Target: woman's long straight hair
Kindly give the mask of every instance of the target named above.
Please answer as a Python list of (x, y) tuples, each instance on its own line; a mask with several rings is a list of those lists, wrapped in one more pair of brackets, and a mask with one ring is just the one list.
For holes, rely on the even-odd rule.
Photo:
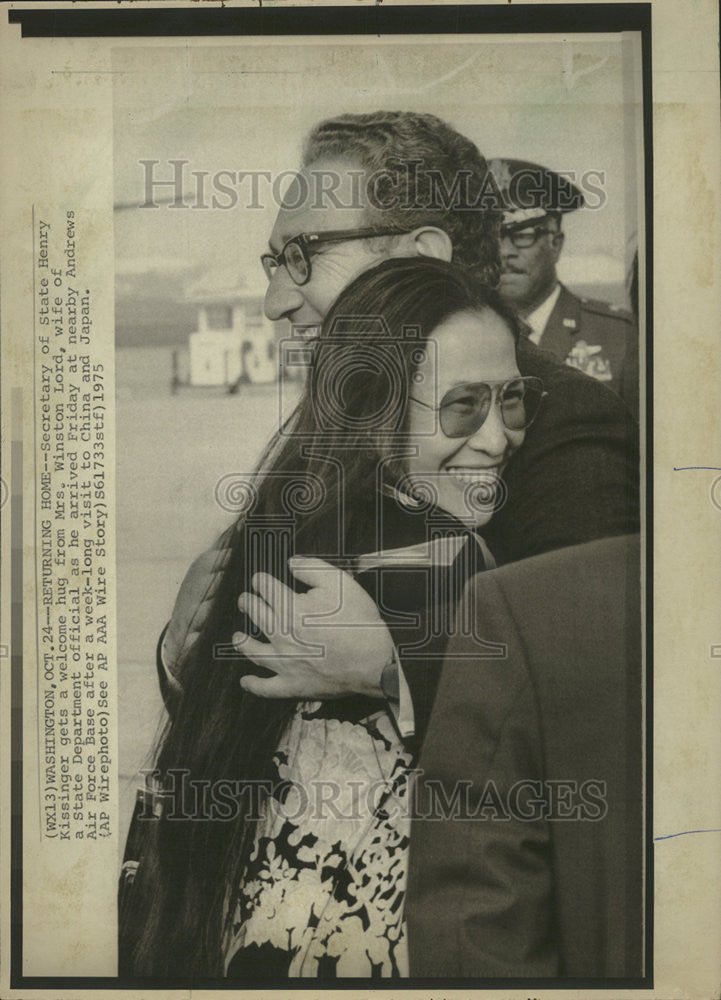
[[(337, 299), (326, 318), (313, 352), (306, 388), (292, 417), (270, 442), (252, 484), (253, 503), (226, 532), (220, 544), (228, 550), (228, 558), (203, 629), (176, 672), (183, 691), (161, 737), (156, 757), (157, 785), (166, 798), (162, 816), (142, 823), (138, 870), (121, 913), (121, 971), (125, 974), (166, 978), (223, 976), (223, 937), (251, 847), (258, 804), (253, 795), (236, 794), (253, 782), (256, 789), (273, 780), (273, 755), (297, 702), (258, 698), (241, 690), (238, 677), (257, 668), (230, 648), (231, 636), (241, 623), (236, 601), (258, 569), (288, 576), (284, 561), (293, 551), (332, 558), (328, 540), (336, 537), (340, 517), (343, 546), (359, 545), (375, 512), (375, 485), (381, 468), (384, 480), (395, 486), (404, 471), (402, 460), (387, 460), (394, 442), (405, 429), (410, 382), (424, 344), (440, 322), (459, 312), (491, 309), (502, 316), (517, 339), (517, 320), (489, 289), (458, 267), (427, 258), (390, 259), (358, 277)], [(295, 532), (285, 549), (266, 544), (290, 516)], [(226, 809), (208, 809), (222, 786)]]

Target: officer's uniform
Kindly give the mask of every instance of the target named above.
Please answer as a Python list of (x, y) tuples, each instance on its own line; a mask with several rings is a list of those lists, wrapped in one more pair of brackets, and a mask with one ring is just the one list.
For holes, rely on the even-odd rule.
[(629, 386), (638, 375), (636, 344), (637, 336), (632, 313), (601, 301), (578, 297), (561, 284), (560, 293), (539, 340), (539, 346), (555, 355), (566, 363), (605, 383), (625, 399)]
[[(561, 284), (560, 293), (542, 330), (536, 330), (533, 339), (539, 346), (567, 364), (605, 383), (622, 397), (637, 418), (638, 414), (638, 334), (632, 313), (602, 301), (578, 297)], [(583, 193), (565, 177), (537, 164), (519, 160), (497, 159), (489, 164), (499, 191), (503, 211), (502, 233), (523, 229), (540, 222), (549, 215), (559, 216), (582, 207), (585, 203)], [(521, 323), (527, 334), (533, 332), (526, 324)]]

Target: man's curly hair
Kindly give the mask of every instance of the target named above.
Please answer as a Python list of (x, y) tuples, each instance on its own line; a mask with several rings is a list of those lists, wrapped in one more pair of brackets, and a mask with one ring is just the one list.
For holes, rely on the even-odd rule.
[(306, 168), (322, 159), (340, 159), (362, 168), (375, 177), (370, 212), (372, 225), (410, 230), (422, 225), (435, 225), (446, 232), (453, 245), (453, 261), (467, 267), (492, 287), (496, 285), (500, 271), (498, 230), (500, 222), (500, 213), (494, 200), (487, 163), (475, 145), (433, 114), (403, 111), (379, 111), (361, 114), (348, 113), (320, 122), (309, 132), (304, 145), (302, 166)]

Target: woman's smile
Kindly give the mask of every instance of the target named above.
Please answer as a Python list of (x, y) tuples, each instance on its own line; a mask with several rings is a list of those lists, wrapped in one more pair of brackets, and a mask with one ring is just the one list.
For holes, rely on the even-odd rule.
[(451, 479), (455, 480), (464, 485), (488, 482), (490, 479), (499, 478), (505, 463), (484, 467), (474, 468), (470, 468), (449, 465), (442, 469)]
[[(496, 490), (507, 461), (524, 440), (525, 431), (509, 429), (505, 424), (496, 388), (519, 376), (513, 335), (505, 320), (487, 307), (480, 311), (456, 313), (437, 326), (430, 339), (436, 349), (426, 351), (425, 359), (418, 369), (410, 405), (409, 437), (417, 453), (408, 460), (409, 485), (425, 492), (430, 488), (438, 505), (453, 515), (480, 528), (493, 514), (493, 504), (486, 501)], [(448, 436), (443, 429), (438, 406), (450, 390), (484, 382), (495, 391), (484, 420), (466, 436)], [(455, 405), (464, 408), (468, 405), (462, 396)]]

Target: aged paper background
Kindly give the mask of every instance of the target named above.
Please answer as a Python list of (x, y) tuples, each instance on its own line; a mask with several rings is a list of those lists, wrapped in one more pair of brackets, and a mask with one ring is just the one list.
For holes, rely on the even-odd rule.
[[(682, 7), (667, 0), (653, 3), (654, 302), (655, 505), (654, 790), (655, 990), (613, 991), (614, 996), (714, 998), (721, 995), (719, 886), (721, 882), (721, 751), (718, 738), (721, 683), (721, 470), (721, 376), (720, 201), (718, 26), (716, 7), (709, 0)], [(92, 291), (94, 335), (109, 385), (114, 378), (113, 114), (112, 51), (142, 46), (177, 47), (182, 39), (20, 39), (20, 26), (8, 25), (2, 9), (2, 323), (3, 491), (24, 497), (25, 585), (28, 607), (33, 600), (34, 484), (32, 398), (27, 378), (32, 369), (33, 285), (33, 205), (36, 221), (49, 213), (56, 221), (76, 204), (83, 210), (76, 241), (83, 280)], [(34, 975), (112, 975), (115, 889), (124, 829), (121, 817), (122, 782), (114, 782), (108, 807), (113, 835), (95, 844), (91, 861), (85, 851), (59, 873), (40, 838), (39, 789), (29, 778), (30, 762), (37, 759), (34, 620), (25, 614), (24, 757), (25, 966)], [(9, 504), (4, 502), (2, 542), (2, 692), (4, 777), (9, 778), (11, 708), (9, 674), (11, 580)], [(3, 781), (2, 996), (30, 997), (33, 989), (10, 990), (9, 845), (10, 823), (9, 781)], [(11, 475), (12, 441), (25, 443), (22, 481)], [(106, 490), (114, 496), (114, 455), (107, 441)], [(238, 39), (203, 38), (191, 44), (220, 48), (237, 44)], [(113, 699), (111, 757), (118, 763), (116, 703)], [(527, 992), (490, 989), (489, 997), (527, 997)], [(64, 968), (57, 966), (69, 938), (77, 943)], [(38, 995), (76, 996), (59, 985)], [(112, 533), (107, 558), (112, 581), (114, 561)], [(110, 618), (108, 643), (115, 644), (114, 621)], [(113, 426), (112, 393), (105, 421)], [(420, 994), (431, 997), (455, 992), (431, 990)], [(533, 996), (551, 995), (535, 988)]]

